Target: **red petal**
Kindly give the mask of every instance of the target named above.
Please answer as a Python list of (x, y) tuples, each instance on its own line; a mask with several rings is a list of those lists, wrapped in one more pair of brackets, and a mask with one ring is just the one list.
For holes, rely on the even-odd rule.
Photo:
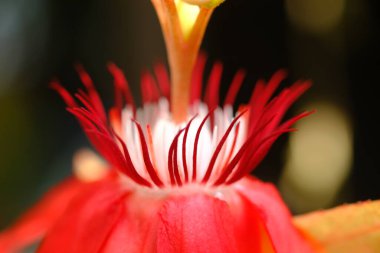
[(274, 248), (276, 253), (309, 253), (313, 252), (310, 247), (295, 228), (292, 222), (292, 217), (290, 213), (275, 187), (271, 184), (261, 182), (257, 180), (246, 178), (233, 185), (241, 195), (249, 200), (256, 208), (260, 210), (260, 215)]
[(10, 228), (0, 234), (0, 252), (4, 253), (17, 251), (40, 239), (64, 212), (68, 204), (77, 193), (83, 188), (85, 184), (73, 178), (65, 181), (56, 186), (52, 189), (32, 208), (28, 211)]
[(61, 218), (49, 232), (43, 241), (38, 251), (40, 253), (74, 253), (99, 252), (106, 239), (122, 212), (122, 206), (126, 192), (121, 191), (119, 184), (113, 181), (108, 180), (92, 184), (81, 192), (82, 193), (74, 198)]
[(153, 195), (136, 193), (128, 196), (125, 200), (125, 204), (122, 209), (122, 213), (100, 252), (109, 253), (133, 253), (152, 252), (156, 252), (156, 242), (158, 217), (157, 213), (162, 205), (163, 199)]
[(233, 234), (234, 228), (230, 211), (226, 203), (210, 196), (198, 194), (198, 195), (176, 197), (168, 200), (163, 206), (159, 213), (159, 219), (157, 241), (157, 253), (174, 253), (178, 252), (185, 253), (199, 253), (204, 252), (221, 253), (238, 252)]
[(237, 194), (229, 194), (225, 196), (228, 200), (226, 201), (229, 203), (234, 221), (235, 227), (234, 235), (237, 240), (238, 252), (241, 253), (275, 253), (273, 246), (266, 229), (262, 215), (262, 211), (250, 202), (250, 200), (238, 192)]

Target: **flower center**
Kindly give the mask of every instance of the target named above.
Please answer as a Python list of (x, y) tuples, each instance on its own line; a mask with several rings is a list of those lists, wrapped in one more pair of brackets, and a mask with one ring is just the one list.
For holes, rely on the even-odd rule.
[[(267, 83), (259, 81), (254, 90), (248, 105), (239, 109), (237, 116), (233, 117), (232, 104), (244, 78), (244, 72), (238, 71), (233, 80), (222, 108), (218, 107), (219, 101), (218, 92), (222, 71), (221, 63), (216, 63), (212, 68), (203, 103), (201, 97), (203, 70), (204, 60), (200, 60), (194, 71), (191, 100), (191, 105), (186, 113), (186, 121), (178, 123), (169, 109), (169, 97), (167, 76), (163, 68), (155, 68), (156, 76), (159, 84), (158, 88), (149, 73), (143, 79), (143, 108), (136, 109), (126, 81), (120, 69), (113, 65), (108, 66), (115, 79), (116, 98), (115, 105), (110, 111), (109, 118), (89, 75), (79, 66), (79, 73), (87, 91), (81, 90), (73, 97), (57, 82), (52, 82), (52, 87), (58, 91), (68, 106), (68, 111), (76, 116), (91, 142), (100, 153), (107, 160), (117, 169), (137, 184), (152, 188), (180, 187), (190, 184), (199, 184), (214, 187), (231, 184), (239, 180), (256, 167), (265, 156), (276, 139), (282, 134), (294, 130), (290, 127), (298, 120), (311, 113), (307, 111), (281, 124), (282, 119), (290, 105), (310, 86), (309, 82), (299, 82), (279, 93), (275, 98), (271, 99), (278, 86), (285, 76), (283, 71), (277, 72)], [(123, 101), (128, 102), (125, 110)]]
[[(122, 122), (123, 128), (122, 136), (130, 155), (133, 166), (142, 177), (148, 178), (155, 174), (157, 178), (155, 185), (162, 187), (179, 187), (190, 184), (221, 185), (220, 179), (231, 161), (242, 146), (246, 137), (247, 119), (241, 115), (234, 119), (231, 106), (227, 106), (223, 109), (218, 108), (210, 112), (207, 105), (203, 103), (197, 103), (191, 106), (187, 122), (178, 124), (172, 120), (168, 101), (163, 98), (156, 103), (144, 104), (143, 108), (137, 110), (136, 119), (131, 121), (134, 111), (130, 108), (124, 109)], [(141, 125), (146, 126), (144, 130)]]

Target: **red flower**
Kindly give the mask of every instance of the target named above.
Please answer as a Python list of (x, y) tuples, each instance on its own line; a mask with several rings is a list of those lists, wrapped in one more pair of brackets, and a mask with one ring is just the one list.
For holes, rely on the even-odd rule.
[(252, 178), (249, 174), (264, 157), (273, 143), (281, 134), (292, 131), (291, 124), (310, 113), (304, 113), (282, 123), (283, 116), (289, 107), (309, 86), (309, 82), (299, 82), (272, 97), (278, 86), (285, 77), (284, 71), (279, 71), (266, 83), (259, 81), (254, 90), (248, 105), (241, 106), (234, 118), (232, 105), (244, 79), (244, 72), (237, 73), (222, 107), (218, 107), (219, 103), (218, 93), (223, 66), (217, 62), (212, 69), (203, 101), (201, 95), (205, 57), (200, 57), (194, 72), (191, 94), (191, 105), (187, 114), (187, 121), (178, 125), (172, 121), (168, 101), (170, 97), (168, 75), (161, 65), (156, 65), (154, 77), (148, 73), (143, 76), (142, 85), (143, 106), (137, 110), (122, 71), (112, 64), (108, 67), (115, 79), (115, 105), (107, 114), (88, 74), (79, 66), (79, 72), (86, 89), (80, 91), (73, 97), (55, 81), (52, 85), (61, 95), (68, 106), (68, 110), (76, 116), (93, 145), (111, 166), (108, 174), (96, 182), (85, 183), (74, 178), (55, 189), (35, 208), (13, 227), (0, 234), (0, 252), (12, 252), (42, 237), (38, 253), (105, 252), (114, 253), (169, 252), (254, 252), (305, 253), (313, 251), (292, 224), (291, 215), (274, 186)]

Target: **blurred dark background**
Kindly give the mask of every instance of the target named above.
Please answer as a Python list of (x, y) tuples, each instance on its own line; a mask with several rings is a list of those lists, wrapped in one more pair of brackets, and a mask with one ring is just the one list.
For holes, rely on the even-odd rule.
[[(220, 60), (224, 62), (223, 93), (237, 68), (246, 68), (249, 74), (243, 90), (251, 90), (257, 78), (269, 78), (277, 69), (284, 68), (289, 71), (288, 85), (300, 78), (313, 80), (313, 87), (292, 110), (293, 114), (305, 108), (319, 110), (316, 114), (305, 120), (299, 125), (300, 131), (280, 140), (254, 174), (261, 178), (278, 184), (286, 200), (294, 212), (298, 213), (333, 206), (341, 203), (380, 198), (380, 169), (378, 157), (379, 136), (377, 119), (379, 115), (378, 92), (380, 67), (379, 0), (268, 0), (264, 1), (244, 0), (228, 0), (214, 12), (202, 47), (211, 61)], [(155, 14), (149, 0), (85, 0), (81, 1), (15, 0), (0, 0), (0, 228), (4, 227), (41, 196), (48, 188), (71, 173), (71, 158), (77, 149), (89, 145), (76, 122), (65, 110), (63, 102), (48, 86), (50, 80), (56, 76), (73, 92), (80, 83), (72, 65), (79, 62), (89, 71), (108, 104), (112, 96), (112, 80), (106, 68), (107, 62), (113, 61), (125, 71), (136, 96), (138, 96), (140, 72), (160, 60), (165, 60), (164, 44)], [(246, 92), (241, 92), (238, 98), (240, 102), (247, 101)]]

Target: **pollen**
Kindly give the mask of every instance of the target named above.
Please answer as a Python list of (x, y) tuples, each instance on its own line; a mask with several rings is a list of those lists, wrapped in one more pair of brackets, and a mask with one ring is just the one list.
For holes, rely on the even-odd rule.
[(185, 39), (189, 37), (189, 36), (192, 31), (200, 11), (200, 9), (198, 6), (189, 4), (185, 2), (182, 0), (175, 0), (175, 3), (177, 7), (177, 10), (179, 19), (183, 34)]

